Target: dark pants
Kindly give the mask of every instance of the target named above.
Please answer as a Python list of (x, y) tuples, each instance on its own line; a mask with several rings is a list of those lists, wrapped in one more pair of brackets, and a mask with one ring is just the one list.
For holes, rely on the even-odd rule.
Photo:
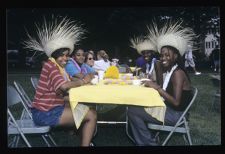
[[(156, 139), (155, 139), (150, 131), (151, 130), (147, 128), (147, 123), (150, 123), (161, 124), (163, 123), (154, 118), (145, 111), (143, 107), (130, 106), (128, 110), (128, 116), (129, 122), (132, 132), (133, 136), (135, 141), (138, 146), (153, 146), (157, 145)], [(164, 123), (167, 125), (175, 125), (179, 118), (182, 114), (183, 112), (176, 111), (168, 107), (167, 107), (165, 115)]]

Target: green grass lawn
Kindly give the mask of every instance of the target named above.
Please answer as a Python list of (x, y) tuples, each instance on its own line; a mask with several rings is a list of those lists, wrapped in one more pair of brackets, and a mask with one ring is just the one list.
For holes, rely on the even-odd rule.
[[(206, 71), (200, 76), (196, 76), (190, 73), (190, 77), (193, 85), (198, 88), (199, 92), (195, 101), (192, 107), (191, 107), (189, 120), (190, 129), (193, 145), (221, 145), (221, 120), (220, 99), (214, 97), (215, 91), (221, 87), (215, 87), (211, 80), (210, 73)], [(125, 129), (125, 125), (121, 124), (119, 125), (99, 125), (97, 134), (93, 140), (97, 146), (135, 146), (129, 139), (126, 135)], [(53, 136), (59, 146), (66, 147), (70, 147), (79, 146), (79, 139), (77, 135), (71, 135), (65, 130), (53, 130)], [(39, 74), (30, 74), (23, 72), (18, 73), (8, 74), (8, 83), (12, 84), (14, 80), (18, 81), (23, 86), (30, 97), (33, 98), (34, 90), (31, 84), (30, 78), (32, 75), (37, 76)], [(167, 145), (184, 145), (183, 136), (175, 133), (171, 139)], [(29, 138), (32, 144), (36, 146), (46, 146), (41, 143), (41, 139), (35, 136), (30, 136)], [(114, 116), (118, 115), (119, 109), (114, 109), (114, 113), (110, 112), (110, 116), (114, 117)], [(101, 117), (108, 116), (106, 112), (105, 114), (100, 115)], [(19, 144), (20, 146), (24, 146), (22, 140)], [(165, 137), (166, 133), (162, 133), (161, 137)], [(213, 102), (215, 103), (215, 107), (211, 107)], [(11, 136), (8, 138), (11, 139)]]

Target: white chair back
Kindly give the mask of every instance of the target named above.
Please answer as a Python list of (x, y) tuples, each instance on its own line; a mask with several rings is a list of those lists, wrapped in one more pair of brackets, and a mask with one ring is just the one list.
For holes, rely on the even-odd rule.
[(192, 87), (192, 90), (193, 96), (189, 104), (186, 108), (183, 113), (178, 120), (174, 126), (161, 125), (149, 123), (148, 126), (149, 129), (157, 130), (162, 131), (166, 131), (170, 132), (169, 134), (163, 142), (162, 145), (165, 146), (168, 141), (171, 137), (174, 132), (178, 133), (182, 133), (185, 140), (186, 142), (186, 138), (185, 135), (187, 135), (188, 139), (190, 145), (192, 145), (192, 142), (190, 134), (190, 130), (186, 116), (194, 102), (198, 93), (198, 89), (196, 87)]
[(39, 79), (36, 77), (32, 76), (31, 79), (32, 86), (35, 88), (33, 89), (37, 89)]
[[(192, 142), (190, 134), (190, 129), (188, 123), (187, 119), (186, 121), (186, 116), (187, 114), (194, 102), (198, 93), (198, 89), (196, 87), (192, 87), (192, 90), (193, 96), (189, 104), (186, 108), (183, 113), (178, 120), (174, 126), (157, 124), (149, 123), (147, 125), (148, 128), (154, 130), (159, 131), (157, 132), (164, 131), (170, 132), (166, 138), (162, 143), (162, 146), (165, 146), (168, 141), (171, 137), (174, 132), (178, 133), (182, 133), (185, 140), (186, 142), (186, 138), (185, 135), (187, 135), (188, 139), (190, 145), (192, 145)], [(134, 140), (129, 133), (128, 127), (129, 129), (128, 120), (128, 115), (127, 117), (126, 132), (129, 138), (134, 142)]]
[[(9, 85), (7, 87), (7, 102), (8, 110), (7, 108), (8, 116), (8, 134), (11, 134), (16, 135), (11, 143), (9, 143), (9, 146), (13, 147), (17, 147), (20, 135), (28, 147), (31, 147), (31, 145), (25, 136), (25, 134), (40, 134), (42, 138), (49, 148), (51, 146), (48, 140), (49, 139), (55, 147), (57, 145), (49, 133), (50, 129), (50, 126), (38, 126), (34, 123), (30, 109), (31, 104), (27, 105), (27, 101), (30, 101), (29, 98), (25, 92), (22, 87), (18, 82), (14, 82), (15, 86), (17, 86), (16, 89), (13, 86)], [(22, 106), (22, 109), (18, 110), (18, 106), (19, 104), (21, 108)]]

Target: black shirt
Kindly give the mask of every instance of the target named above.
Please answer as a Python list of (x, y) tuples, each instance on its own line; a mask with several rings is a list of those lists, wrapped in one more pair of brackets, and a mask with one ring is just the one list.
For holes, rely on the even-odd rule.
[[(191, 100), (193, 95), (191, 90), (182, 90), (181, 102), (179, 106), (175, 106), (170, 103), (166, 101), (165, 102), (166, 105), (177, 111), (184, 111), (189, 104)], [(168, 86), (166, 90), (166, 92), (170, 94), (172, 96), (174, 96), (173, 91), (173, 87), (172, 82), (169, 82)]]

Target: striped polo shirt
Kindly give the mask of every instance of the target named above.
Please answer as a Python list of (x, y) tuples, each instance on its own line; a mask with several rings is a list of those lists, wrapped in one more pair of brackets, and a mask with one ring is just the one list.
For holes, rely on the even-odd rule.
[(59, 87), (67, 82), (60, 73), (59, 69), (54, 63), (49, 60), (50, 61), (45, 62), (41, 72), (40, 78), (38, 83), (38, 87), (37, 87), (35, 96), (33, 102), (32, 107), (36, 108), (42, 111), (48, 111), (54, 107), (63, 105), (64, 103), (63, 97), (56, 94), (56, 92)]

